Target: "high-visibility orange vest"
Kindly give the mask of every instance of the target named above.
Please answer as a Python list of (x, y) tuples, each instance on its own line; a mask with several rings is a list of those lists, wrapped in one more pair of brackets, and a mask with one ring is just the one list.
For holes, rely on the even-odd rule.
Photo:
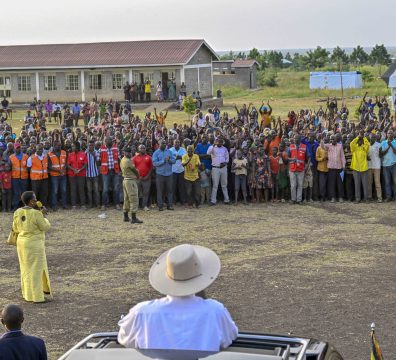
[(9, 157), (11, 164), (12, 168), (11, 177), (14, 179), (28, 179), (29, 175), (28, 174), (28, 170), (27, 165), (28, 155), (23, 153), (22, 157), (21, 162), (14, 153)]
[[(100, 149), (101, 170), (101, 174), (105, 175), (108, 174), (109, 170), (108, 159), (108, 149), (106, 146), (102, 146)], [(118, 153), (118, 149), (116, 145), (113, 145), (111, 149), (113, 154), (114, 165), (114, 169), (115, 173), (119, 173), (120, 169), (118, 160), (119, 158)]]
[[(53, 152), (49, 152), (48, 155), (51, 161), (52, 168), (57, 170), (61, 170), (65, 171), (66, 169), (66, 152), (62, 149), (61, 152), (59, 159), (58, 156)], [(60, 176), (60, 172), (52, 171), (50, 170), (49, 174), (52, 176), (57, 177), (55, 176)]]
[(306, 153), (306, 145), (304, 144), (300, 144), (298, 148), (298, 150), (296, 144), (291, 144), (289, 149), (290, 151), (290, 158), (288, 159), (293, 159), (297, 160), (295, 162), (291, 161), (290, 162), (290, 171), (293, 172), (304, 172)]
[(40, 180), (47, 179), (48, 177), (48, 156), (44, 155), (43, 160), (40, 160), (36, 154), (35, 154), (31, 156), (32, 160), (32, 164), (30, 172), (30, 176), (31, 180)]

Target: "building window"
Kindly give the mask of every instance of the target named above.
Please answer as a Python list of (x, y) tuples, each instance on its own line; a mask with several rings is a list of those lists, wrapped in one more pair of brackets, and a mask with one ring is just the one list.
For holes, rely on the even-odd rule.
[(11, 96), (11, 91), (9, 90), (0, 90), (0, 97), (5, 97), (10, 98)]
[(154, 77), (154, 73), (152, 72), (144, 72), (143, 75), (145, 83), (148, 79), (152, 85), (153, 83)]
[(89, 88), (94, 90), (98, 90), (102, 89), (102, 75), (100, 74), (91, 74), (93, 75), (89, 75)]
[(79, 75), (69, 74), (67, 75), (66, 76), (66, 80), (65, 89), (68, 90), (79, 90)]
[(4, 77), (0, 76), (0, 85), (4, 85)]
[(47, 91), (53, 91), (57, 90), (56, 83), (56, 76), (54, 75), (49, 75), (44, 77), (44, 90)]
[(112, 86), (114, 90), (122, 89), (123, 87), (123, 78), (122, 74), (112, 74)]
[(30, 75), (21, 75), (23, 76), (18, 76), (18, 91), (31, 91), (31, 79)]

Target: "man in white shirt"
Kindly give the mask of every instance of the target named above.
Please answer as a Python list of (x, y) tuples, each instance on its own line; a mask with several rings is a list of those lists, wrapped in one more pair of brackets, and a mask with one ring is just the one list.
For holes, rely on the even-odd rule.
[(223, 146), (223, 139), (219, 138), (216, 141), (215, 145), (210, 146), (207, 151), (207, 155), (211, 155), (212, 161), (212, 189), (211, 200), (210, 205), (215, 205), (217, 200), (217, 192), (220, 181), (224, 199), (224, 204), (230, 204), (227, 186), (228, 178), (228, 174), (227, 167), (229, 160), (229, 153), (226, 147)]
[(214, 354), (229, 346), (237, 336), (238, 330), (226, 308), (220, 303), (214, 300), (202, 298), (194, 295), (208, 287), (218, 276), (220, 269), (220, 258), (211, 250), (201, 246), (184, 244), (175, 247), (162, 254), (155, 262), (151, 268), (149, 278), (151, 284), (157, 291), (168, 296), (163, 298), (140, 303), (133, 307), (128, 314), (119, 321), (120, 330), (118, 336), (118, 342), (126, 347), (138, 349), (143, 354), (153, 358), (175, 360), (193, 360)]
[(381, 160), (379, 152), (380, 152), (381, 145), (378, 141), (377, 135), (371, 133), (370, 140), (370, 147), (368, 155), (369, 160), (368, 163), (368, 200), (372, 200), (372, 190), (373, 178), (374, 180), (377, 196), (377, 201), (382, 203), (382, 191), (380, 178), (381, 168)]

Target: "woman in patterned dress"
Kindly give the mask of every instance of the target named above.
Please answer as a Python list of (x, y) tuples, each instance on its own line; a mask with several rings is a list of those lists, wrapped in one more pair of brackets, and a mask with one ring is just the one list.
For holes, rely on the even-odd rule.
[(261, 200), (263, 191), (264, 191), (264, 197), (266, 202), (268, 202), (269, 196), (269, 191), (272, 187), (272, 179), (271, 174), (270, 161), (269, 157), (265, 154), (264, 149), (260, 147), (257, 152), (255, 164), (255, 183), (257, 203)]

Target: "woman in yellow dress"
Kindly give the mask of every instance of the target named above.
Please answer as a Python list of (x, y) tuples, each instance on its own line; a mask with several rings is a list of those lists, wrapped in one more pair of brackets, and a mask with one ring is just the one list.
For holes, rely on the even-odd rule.
[(21, 274), (21, 286), (23, 298), (27, 301), (37, 303), (45, 302), (45, 298), (44, 294), (51, 294), (51, 289), (49, 279), (48, 269), (45, 250), (45, 233), (50, 227), (50, 223), (44, 216), (44, 211), (37, 210), (37, 200), (34, 192), (27, 191), (22, 194), (21, 199), (25, 206), (15, 211), (13, 219), (13, 230), (18, 234), (17, 243), (17, 250)]

